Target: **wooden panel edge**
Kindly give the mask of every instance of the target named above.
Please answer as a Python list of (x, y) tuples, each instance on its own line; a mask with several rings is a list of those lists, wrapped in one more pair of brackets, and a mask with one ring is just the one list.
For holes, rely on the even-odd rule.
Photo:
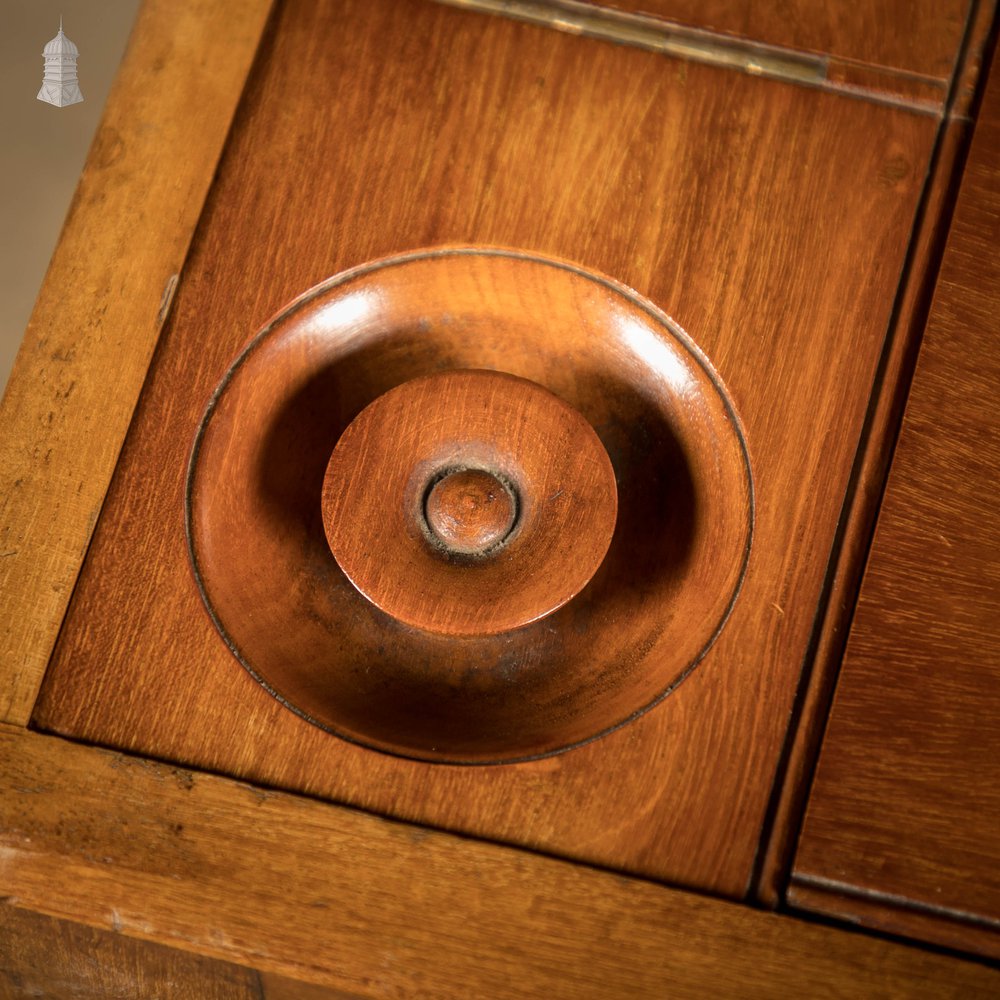
[(260, 1000), (363, 1000), (358, 994), (345, 992), (331, 987), (307, 983), (270, 973), (260, 975)]
[(910, 900), (876, 894), (867, 895), (862, 891), (846, 886), (825, 885), (802, 876), (793, 876), (788, 892), (787, 902), (792, 909), (862, 924), (866, 928), (981, 956), (1000, 960), (1000, 930), (942, 909), (925, 912), (915, 908)]
[[(845, 657), (793, 865), (789, 898), (798, 908), (849, 916), (857, 923), (1000, 958), (1000, 919), (991, 875), (996, 869), (995, 806), (980, 791), (999, 787), (987, 764), (996, 763), (997, 705), (995, 697), (996, 603), (990, 573), (996, 567), (996, 523), (988, 517), (997, 454), (979, 442), (994, 443), (992, 414), (959, 404), (979, 398), (965, 387), (991, 384), (997, 295), (995, 233), (1000, 220), (996, 150), (1000, 147), (1000, 71), (994, 60), (988, 76), (900, 436)], [(919, 662), (944, 693), (936, 700), (920, 690), (909, 667)], [(961, 555), (944, 574), (935, 539)], [(933, 504), (945, 511), (940, 535), (918, 532), (933, 519)], [(916, 753), (892, 754), (897, 735), (911, 733)], [(891, 778), (888, 784), (871, 783), (870, 762)], [(949, 418), (948, 433), (935, 439), (939, 413)], [(922, 455), (935, 455), (933, 463), (919, 464)], [(920, 627), (910, 628), (915, 608)], [(907, 774), (923, 776), (910, 786)]]
[(835, 995), (975, 996), (1000, 989), (1000, 974), (982, 966), (504, 847), (435, 832), (294, 796), (3, 726), (0, 734), (0, 893), (18, 906), (362, 996), (455, 997), (602, 997)]
[(705, 64), (807, 86), (929, 114), (940, 114), (944, 108), (947, 89), (946, 80), (818, 51), (790, 47), (711, 28), (687, 24), (660, 14), (623, 10), (601, 0), (435, 0), (440, 3), (466, 10), (506, 17), (559, 30), (658, 52), (668, 57)]
[[(847, 895), (802, 884), (801, 874), (792, 878), (793, 859), (805, 814), (808, 795), (833, 699), (833, 691), (843, 658), (893, 454), (931, 307), (956, 205), (965, 185), (966, 164), (975, 132), (965, 113), (973, 101), (967, 90), (983, 59), (981, 51), (995, 12), (993, 0), (984, 0), (970, 18), (963, 57), (956, 71), (950, 111), (943, 125), (936, 171), (929, 183), (928, 204), (923, 217), (931, 223), (922, 227), (914, 242), (915, 258), (925, 260), (924, 278), (907, 288), (901, 301), (900, 322), (910, 324), (910, 334), (900, 339), (910, 347), (885, 369), (890, 384), (896, 379), (897, 392), (876, 396), (867, 448), (859, 463), (858, 487), (845, 516), (844, 538), (854, 542), (843, 546), (831, 571), (830, 597), (823, 620), (818, 623), (815, 656), (800, 710), (801, 721), (790, 745), (784, 776), (776, 790), (774, 819), (764, 842), (757, 893), (764, 905), (775, 907), (786, 901), (803, 911), (820, 910), (820, 899), (847, 900)], [(907, 935), (906, 927), (928, 928), (924, 939), (960, 949), (995, 947), (971, 929), (965, 939), (950, 931), (935, 933), (931, 916), (917, 914), (892, 922), (879, 918), (870, 925)], [(844, 904), (825, 911), (840, 915), (852, 912)], [(985, 90), (986, 74), (977, 76), (978, 96)], [(968, 68), (969, 59), (975, 63), (974, 71)], [(857, 908), (873, 909), (863, 902)]]
[(270, 10), (271, 0), (211, 0), (179, 5), (162, 0), (144, 0), (0, 406), (0, 590), (6, 597), (0, 617), (0, 720), (26, 725), (164, 319), (165, 291), (179, 273)]
[(978, 96), (982, 91), (983, 80), (989, 68), (990, 54), (995, 47), (997, 31), (997, 0), (976, 0), (966, 31), (966, 39), (955, 70), (952, 86), (952, 101), (951, 114), (956, 117), (969, 118), (974, 116)]
[(796, 719), (792, 722), (785, 759), (776, 781), (770, 824), (765, 831), (752, 895), (769, 908), (781, 905), (808, 788), (815, 765), (851, 620), (891, 459), (928, 314), (971, 133), (967, 120), (946, 119), (942, 124), (938, 150), (911, 249), (911, 264), (901, 289), (894, 327), (883, 360), (865, 429), (841, 523), (840, 536), (830, 567), (824, 609), (817, 621), (813, 647), (808, 656)]
[(840, 663), (842, 658), (888, 472), (934, 291), (973, 133), (968, 114), (976, 90), (982, 91), (986, 79), (981, 75), (987, 38), (994, 35), (995, 0), (981, 0), (970, 16), (963, 53), (956, 68), (949, 112), (943, 121), (935, 163), (928, 181), (921, 221), (915, 234), (911, 256), (918, 266), (910, 270), (900, 298), (895, 333), (884, 358), (879, 384), (889, 389), (875, 394), (849, 500), (845, 507), (840, 548), (831, 568), (828, 600), (823, 617), (818, 621), (812, 661), (782, 773), (778, 777), (770, 827), (763, 839), (754, 895), (768, 907), (780, 906), (786, 888), (808, 788), (816, 763)]

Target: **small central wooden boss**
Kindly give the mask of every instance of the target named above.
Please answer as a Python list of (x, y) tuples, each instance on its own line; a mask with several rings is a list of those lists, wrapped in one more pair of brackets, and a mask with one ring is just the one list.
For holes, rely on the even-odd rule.
[(509, 538), (517, 522), (518, 510), (518, 492), (498, 473), (476, 468), (445, 469), (428, 489), (423, 504), (422, 514), (428, 530), (428, 539), (445, 554), (455, 557), (492, 555)]
[(499, 372), (461, 370), (417, 378), (380, 396), (349, 425), (335, 447), (324, 478), (322, 501), (324, 528), (332, 551), (347, 577), (373, 604), (407, 625), (447, 635), (495, 634), (531, 624), (565, 604), (586, 585), (604, 558), (614, 531), (618, 502), (613, 468), (603, 446), (586, 419), (550, 391), (526, 379)]

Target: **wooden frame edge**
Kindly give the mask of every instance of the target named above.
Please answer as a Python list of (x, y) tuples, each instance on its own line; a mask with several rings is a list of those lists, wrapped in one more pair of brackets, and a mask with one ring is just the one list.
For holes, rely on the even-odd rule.
[(912, 247), (913, 268), (903, 278), (894, 325), (882, 363), (843, 513), (838, 541), (829, 567), (827, 586), (803, 671), (804, 678), (795, 719), (789, 731), (782, 768), (775, 779), (770, 823), (764, 829), (752, 895), (772, 909), (783, 903), (797, 838), (832, 699), (877, 518), (933, 292), (971, 134), (968, 121), (951, 118), (942, 120), (935, 168), (928, 180), (926, 202), (916, 225)]
[[(752, 892), (761, 903), (774, 909), (791, 897), (794, 857), (812, 783), (865, 570), (925, 329), (928, 324), (957, 201), (964, 184), (965, 170), (975, 131), (968, 112), (985, 90), (991, 53), (984, 50), (988, 43), (996, 46), (995, 3), (985, 0), (971, 14), (961, 60), (956, 67), (948, 114), (942, 121), (934, 165), (927, 182), (925, 201), (915, 230), (911, 256), (913, 264), (903, 282), (895, 322), (878, 381), (882, 388), (874, 397), (842, 520), (841, 540), (830, 566), (827, 597), (817, 620), (812, 649), (805, 665), (805, 680), (772, 797), (771, 820), (765, 828)], [(795, 886), (799, 909), (812, 909), (800, 901), (818, 899), (823, 892)]]
[(831, 995), (971, 996), (1000, 988), (1000, 975), (988, 968), (842, 930), (812, 924), (517, 850), (436, 832), (295, 796), (4, 726), (0, 736), (0, 892), (8, 904), (363, 996), (520, 998), (533, 996), (604, 997)]
[(108, 486), (185, 257), (269, 13), (272, 0), (197, 0), (184, 4), (145, 0), (138, 16), (0, 407), (0, 590), (6, 597), (0, 617), (0, 720), (26, 726)]
[(787, 893), (787, 900), (791, 912), (816, 915), (857, 924), (860, 920), (865, 928), (920, 942), (927, 942), (989, 960), (1000, 961), (1000, 932), (994, 927), (946, 910), (918, 909), (908, 899), (886, 897), (878, 893), (866, 894), (865, 890), (850, 886), (839, 886), (819, 880), (813, 881), (807, 876), (793, 874)]

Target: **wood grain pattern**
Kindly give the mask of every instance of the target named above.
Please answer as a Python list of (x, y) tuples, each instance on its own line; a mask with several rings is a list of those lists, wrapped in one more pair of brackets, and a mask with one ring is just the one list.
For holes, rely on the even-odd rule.
[[(161, 298), (171, 276), (179, 272), (271, 3), (262, 0), (249, 3), (194, 2), (182, 6), (152, 0), (143, 5), (0, 408), (0, 590), (5, 596), (0, 614), (0, 719), (26, 724), (160, 331)], [(168, 155), (183, 146), (183, 158)]]
[(822, 909), (821, 892), (847, 897), (830, 901), (837, 912), (850, 912), (852, 895), (859, 897), (865, 923), (907, 931), (906, 907), (942, 919), (941, 941), (955, 938), (946, 921), (967, 921), (995, 933), (983, 950), (1000, 956), (1000, 635), (996, 629), (1000, 583), (1000, 519), (995, 488), (1000, 474), (1000, 437), (994, 402), (1000, 371), (996, 349), (1000, 263), (995, 250), (1000, 229), (1000, 78), (994, 73), (984, 100), (903, 425), (795, 863), (791, 901)]
[[(762, 77), (797, 82), (825, 90), (935, 113), (944, 111), (952, 73), (951, 65), (941, 77), (923, 75), (869, 62), (788, 47), (798, 32), (789, 30), (788, 4), (774, 20), (771, 8), (731, 5), (685, 9), (683, 22), (614, 7), (571, 0), (437, 0), (464, 9), (482, 11), (575, 34), (633, 46), (689, 61), (724, 67)], [(853, 5), (848, 16), (840, 19), (839, 41), (866, 51), (863, 39), (873, 20), (888, 23), (903, 11), (879, 12)], [(962, 52), (968, 32), (960, 2), (954, 4), (944, 42), (952, 66)], [(708, 29), (702, 25), (743, 21), (742, 15), (754, 10), (764, 11), (766, 16), (746, 18), (761, 35)], [(817, 10), (803, 11), (806, 37), (821, 21)], [(932, 12), (929, 6), (917, 15), (941, 14), (940, 5)], [(924, 28), (932, 29), (932, 18), (925, 18)], [(785, 44), (775, 44), (770, 38), (785, 38)], [(722, 13), (721, 23), (711, 16)]]
[[(470, 558), (489, 556), (509, 539), (518, 521), (519, 507), (519, 493), (505, 481), (505, 477), (487, 469), (465, 465), (443, 469), (427, 485), (421, 497), (420, 508), (414, 512), (423, 522), (422, 528), (429, 540), (443, 555)], [(611, 475), (609, 495), (614, 496), (613, 475)], [(328, 517), (325, 522), (329, 530), (334, 521)]]
[(363, 1000), (358, 993), (350, 993), (327, 986), (308, 983), (271, 973), (264, 973), (259, 976), (263, 1000)]
[[(191, 560), (215, 624), (247, 669), (310, 719), (362, 744), (425, 759), (474, 762), (522, 759), (564, 749), (622, 724), (656, 702), (701, 660), (729, 613), (746, 572), (754, 516), (747, 449), (724, 386), (683, 332), (627, 289), (559, 261), (508, 251), (453, 248), (388, 258), (317, 288), (267, 328), (229, 372), (199, 430), (186, 496)], [(442, 559), (419, 525), (423, 482), (458, 462), (494, 466), (521, 495), (517, 535), (494, 558), (474, 563)], [(421, 330), (419, 351), (412, 350), (414, 328)]]
[[(145, 1000), (262, 1000), (258, 975), (250, 969), (122, 935), (117, 928), (100, 930), (13, 907), (9, 900), (0, 903), (0, 1000), (28, 1000), (33, 997), (48, 1000), (114, 1000), (128, 998)], [(292, 996), (279, 984), (274, 997)], [(6, 796), (14, 793), (8, 788), (4, 789)]]
[[(936, 128), (930, 117), (660, 58), (647, 53), (429, 4), (373, 3), (327, 7), (290, 2), (282, 7), (235, 129), (165, 336), (35, 718), (46, 728), (416, 819), (742, 897), (746, 891), (776, 765)], [(189, 447), (209, 394), (244, 342), (286, 302), (332, 273), (397, 251), (450, 242), (514, 246), (571, 260), (622, 280), (672, 314), (717, 365), (744, 422), (759, 495), (755, 552), (739, 602), (711, 654), (660, 707), (602, 740), (548, 761), (482, 770), (399, 761), (336, 741), (290, 714), (245, 676), (202, 613), (185, 558), (182, 485)], [(636, 644), (627, 663), (640, 662), (646, 646)], [(570, 366), (567, 379), (590, 377)]]
[(641, 13), (757, 41), (839, 57), (852, 62), (869, 64), (947, 81), (951, 74), (972, 4), (967, 0), (873, 0), (860, 4), (839, 0), (793, 0), (779, 5), (763, 3), (732, 3), (727, 0), (602, 0), (598, 5), (635, 13)]
[(458, 368), (408, 381), (374, 400), (339, 436), (323, 480), (322, 505), (325, 533), (334, 557), (351, 581), (376, 607), (419, 629), (462, 638), (512, 632), (552, 614), (585, 588), (604, 559), (615, 530), (617, 507), (616, 473), (598, 436), (579, 411), (538, 383), (503, 372)]
[(973, 6), (967, 28), (963, 54), (956, 68), (952, 83), (951, 116), (968, 119), (976, 110), (977, 98), (982, 94), (984, 81), (983, 74), (995, 48), (996, 38), (994, 27), (997, 17), (996, 2), (980, 2)]
[(788, 896), (794, 900), (794, 908), (789, 911), (796, 914), (813, 913), (860, 928), (873, 929), (922, 944), (930, 943), (971, 956), (997, 960), (997, 929), (990, 922), (978, 923), (938, 908), (917, 909), (907, 898), (868, 891), (858, 894), (853, 886), (821, 878), (812, 883), (800, 877), (788, 891)]
[(263, 971), (265, 988), (274, 973), (364, 997), (451, 998), (604, 998), (830, 996), (969, 998), (996, 994), (1000, 975), (994, 970), (843, 931), (812, 925), (501, 847), (461, 839), (250, 786), (5, 728), (0, 741), (0, 892), (30, 907), (137, 938), (156, 939), (210, 957), (249, 964)]
[(967, 119), (954, 117), (943, 125), (916, 232), (910, 250), (910, 261), (898, 301), (897, 321), (885, 349), (862, 438), (855, 469), (841, 521), (841, 543), (828, 571), (829, 594), (823, 614), (816, 624), (815, 653), (808, 665), (801, 700), (790, 730), (786, 758), (776, 778), (773, 814), (760, 860), (755, 895), (764, 904), (775, 907), (783, 900), (810, 784), (814, 772), (872, 538), (876, 518), (928, 314), (971, 132)]

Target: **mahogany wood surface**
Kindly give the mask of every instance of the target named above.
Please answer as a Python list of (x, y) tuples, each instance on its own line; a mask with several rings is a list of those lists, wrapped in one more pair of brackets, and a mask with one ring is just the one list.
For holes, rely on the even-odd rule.
[(307, 983), (272, 973), (262, 973), (259, 977), (262, 1000), (362, 1000), (359, 994), (336, 989), (328, 986)]
[[(464, 465), (445, 469), (427, 486), (417, 512), (423, 523), (422, 527), (431, 544), (446, 556), (467, 557), (488, 557), (507, 541), (518, 522), (519, 509), (518, 494), (503, 476), (487, 469)], [(613, 496), (613, 474), (611, 480)]]
[(790, 732), (785, 759), (775, 780), (774, 808), (760, 861), (754, 894), (768, 906), (777, 906), (783, 900), (810, 784), (815, 767), (870, 547), (876, 518), (928, 314), (971, 132), (968, 120), (960, 115), (950, 117), (943, 125), (910, 253), (910, 260), (898, 300), (896, 322), (882, 360), (877, 392), (873, 395), (840, 527), (842, 541), (828, 570), (828, 596), (825, 610), (815, 626), (815, 653), (811, 658)]
[(23, 724), (27, 722), (145, 375), (175, 283), (271, 3), (194, 2), (181, 5), (151, 0), (143, 5), (84, 170), (0, 407), (0, 615), (0, 719)]
[[(42, 727), (402, 816), (741, 897), (747, 890), (767, 802), (937, 123), (930, 117), (443, 7), (415, 2), (320, 5), (289, 3), (281, 7), (239, 116), (35, 717)], [(214, 387), (247, 339), (290, 300), (330, 274), (393, 252), (451, 242), (512, 246), (576, 261), (632, 286), (675, 317), (719, 369), (745, 427), (759, 497), (755, 544), (743, 591), (722, 634), (699, 668), (659, 707), (598, 742), (546, 761), (481, 769), (419, 764), (368, 751), (331, 737), (285, 710), (240, 668), (203, 613), (186, 558), (183, 527), (184, 472), (194, 431)], [(602, 440), (634, 440), (635, 427), (612, 427)], [(628, 663), (640, 661), (647, 647), (637, 643)]]
[[(118, 954), (137, 950), (137, 939), (158, 941), (186, 951), (259, 969), (266, 998), (314, 1000), (324, 994), (300, 984), (332, 987), (342, 996), (438, 1000), (556, 998), (764, 997), (987, 997), (1000, 988), (997, 970), (843, 930), (803, 922), (515, 850), (417, 828), (298, 797), (5, 727), (0, 730), (0, 786), (21, 791), (0, 797), (0, 891), (12, 904), (116, 932)], [(191, 996), (213, 996), (211, 983)]]
[(795, 862), (790, 900), (811, 908), (849, 914), (857, 897), (858, 919), (875, 926), (908, 931), (908, 908), (918, 915), (922, 934), (952, 944), (961, 933), (949, 921), (979, 927), (982, 950), (1000, 956), (1000, 634), (1000, 513), (996, 488), (1000, 475), (1000, 428), (994, 404), (1000, 369), (996, 348), (1000, 281), (1000, 75), (993, 73), (984, 99), (859, 602)]
[[(614, 468), (594, 429), (578, 411), (536, 382), (492, 370), (459, 369), (410, 380), (374, 400), (339, 436), (323, 481), (322, 504), (325, 535), (335, 559), (357, 589), (390, 616), (428, 632), (469, 637), (512, 632), (547, 617), (578, 594), (588, 583), (606, 556), (616, 526), (617, 494)], [(476, 335), (463, 323), (462, 340)]]
[[(17, 908), (8, 901), (0, 902), (0, 1000), (115, 1000), (127, 998), (169, 1000), (262, 1000), (259, 975), (247, 968), (126, 936), (116, 928), (98, 929)], [(277, 1000), (295, 993), (282, 992), (281, 982), (267, 1000)]]
[(805, 880), (796, 880), (786, 894), (793, 902), (792, 912), (799, 915), (807, 913), (821, 914), (826, 918), (862, 929), (874, 929), (923, 944), (930, 943), (991, 962), (995, 966), (997, 955), (997, 929), (989, 922), (974, 922), (937, 908), (918, 909), (908, 900), (902, 897), (867, 891), (859, 894), (852, 886), (818, 878), (814, 884)]
[[(796, 714), (800, 722), (793, 722), (785, 761), (776, 780), (773, 812), (754, 892), (766, 905), (777, 906), (783, 900), (806, 799), (833, 695), (833, 689), (844, 651), (888, 471), (931, 302), (972, 131), (970, 117), (983, 88), (982, 67), (988, 55), (994, 8), (991, 4), (978, 4), (974, 9), (928, 180), (897, 306), (897, 316), (877, 379), (880, 388), (873, 396), (841, 524), (842, 543), (829, 570), (829, 597), (823, 617), (817, 621), (815, 648)], [(970, 928), (957, 929), (952, 943), (959, 947)]]
[(956, 68), (952, 86), (951, 115), (969, 118), (973, 111), (977, 96), (981, 94), (985, 81), (983, 77), (984, 68), (992, 57), (996, 44), (996, 28), (997, 9), (996, 2), (974, 3), (966, 32), (964, 50)]
[(949, 80), (970, 12), (977, 5), (967, 0), (873, 0), (857, 4), (846, 0), (792, 0), (786, 3), (733, 3), (728, 0), (602, 0), (598, 5), (634, 13), (647, 14), (713, 31), (795, 49), (802, 49), (945, 81)]
[[(363, 744), (427, 759), (486, 762), (539, 756), (593, 738), (651, 706), (702, 658), (734, 605), (746, 568), (752, 533), (752, 495), (746, 447), (726, 391), (700, 352), (668, 318), (624, 288), (559, 261), (510, 252), (456, 248), (385, 259), (307, 294), (286, 317), (273, 322), (232, 367), (199, 429), (187, 494), (191, 558), (214, 622), (248, 670), (308, 717)], [(493, 468), (518, 493), (520, 510), (512, 539), (487, 559), (444, 558), (419, 509), (425, 484), (442, 470), (469, 463)], [(459, 367), (411, 379), (422, 368)], [(413, 328), (420, 329), (420, 350), (413, 350)]]
[[(755, 9), (752, 5), (709, 5), (709, 10), (684, 5), (682, 22), (575, 0), (437, 0), (460, 8), (483, 11), (588, 37), (605, 39), (679, 58), (774, 79), (790, 80), (828, 91), (940, 113), (947, 103), (951, 69), (941, 77), (917, 74), (873, 63), (776, 44), (734, 32), (705, 29), (705, 15), (722, 14), (721, 23), (740, 21), (742, 14)], [(796, 31), (789, 32), (788, 6), (781, 8), (778, 21), (769, 20), (773, 10), (760, 5), (765, 17), (749, 18), (766, 38), (795, 39)], [(950, 60), (968, 47), (966, 40), (977, 30), (979, 22), (967, 28), (956, 10), (945, 46)], [(848, 37), (869, 29), (872, 12), (855, 5), (844, 20)]]

